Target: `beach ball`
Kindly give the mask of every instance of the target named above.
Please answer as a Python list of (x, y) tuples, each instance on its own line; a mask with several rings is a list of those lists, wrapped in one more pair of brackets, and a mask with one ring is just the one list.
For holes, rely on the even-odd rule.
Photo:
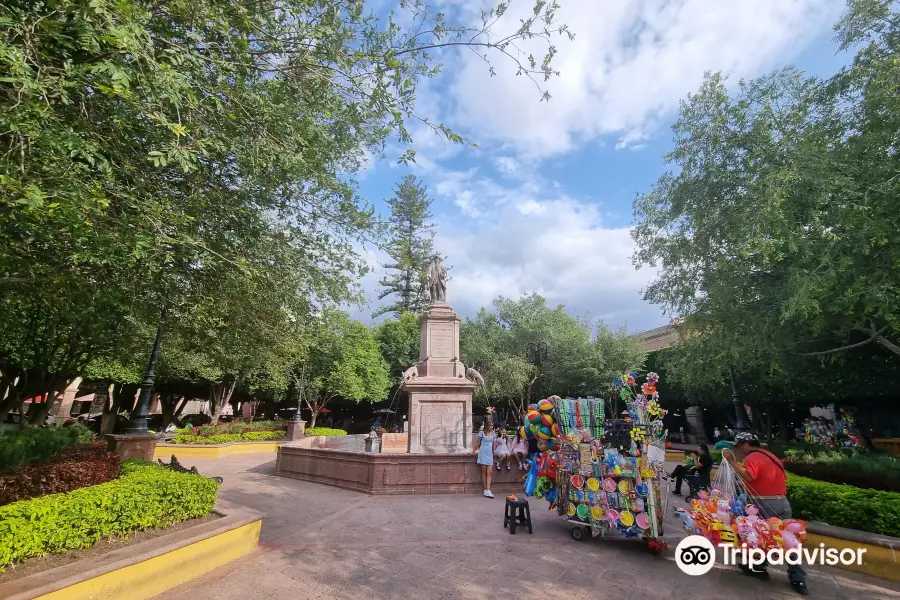
[(537, 411), (530, 411), (526, 413), (526, 421), (533, 425), (542, 425), (542, 415)]
[(533, 411), (537, 411), (538, 409), (537, 404), (530, 404), (527, 408), (527, 412)]
[(536, 432), (538, 438), (544, 440), (548, 440), (554, 438), (550, 427), (546, 426), (540, 426)]
[(548, 450), (555, 450), (557, 447), (558, 443), (556, 439), (549, 439), (543, 442), (548, 446)]
[(541, 425), (549, 427), (554, 425), (554, 421), (551, 415), (545, 413), (541, 413)]
[(552, 412), (553, 408), (553, 403), (549, 400), (545, 399), (541, 400), (537, 403), (537, 409), (541, 412), (548, 413)]
[(553, 438), (560, 438), (562, 437), (562, 433), (560, 428), (559, 425), (555, 423), (551, 425), (551, 433)]
[(532, 439), (535, 437), (530, 428), (523, 427), (519, 428), (519, 435), (524, 439)]

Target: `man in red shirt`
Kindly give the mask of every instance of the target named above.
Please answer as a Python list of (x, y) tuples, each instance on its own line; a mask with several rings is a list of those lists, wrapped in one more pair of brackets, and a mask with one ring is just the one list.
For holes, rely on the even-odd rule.
[[(749, 498), (748, 502), (758, 506), (760, 517), (765, 518), (777, 517), (783, 520), (792, 518), (792, 511), (786, 495), (786, 473), (782, 461), (767, 450), (763, 449), (755, 435), (748, 433), (739, 433), (735, 439), (734, 451), (723, 449), (723, 459), (727, 461), (743, 481)], [(796, 592), (804, 595), (808, 594), (805, 579), (805, 572), (800, 565), (789, 565), (788, 570), (789, 581)], [(745, 565), (740, 566), (745, 573), (769, 578), (765, 568), (753, 569)], [(742, 460), (743, 464), (737, 461)]]

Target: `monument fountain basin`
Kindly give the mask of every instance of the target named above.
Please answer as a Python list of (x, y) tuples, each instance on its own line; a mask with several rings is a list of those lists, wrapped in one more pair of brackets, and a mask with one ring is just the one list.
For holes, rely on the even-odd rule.
[[(482, 493), (481, 467), (477, 464), (474, 452), (418, 454), (379, 454), (283, 445), (278, 450), (275, 474), (311, 482), (334, 486), (374, 495), (425, 494), (451, 494)], [(497, 495), (513, 492), (522, 493), (525, 473), (514, 463), (511, 470), (492, 468), (493, 478), (492, 491)]]

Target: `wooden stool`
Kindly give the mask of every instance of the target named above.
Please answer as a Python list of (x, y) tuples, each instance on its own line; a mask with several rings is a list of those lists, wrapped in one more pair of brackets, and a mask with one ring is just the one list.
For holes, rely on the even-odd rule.
[(533, 533), (528, 501), (524, 499), (515, 499), (507, 498), (505, 507), (504, 528), (508, 527), (511, 535), (515, 534), (517, 525), (526, 525), (528, 529), (529, 534)]

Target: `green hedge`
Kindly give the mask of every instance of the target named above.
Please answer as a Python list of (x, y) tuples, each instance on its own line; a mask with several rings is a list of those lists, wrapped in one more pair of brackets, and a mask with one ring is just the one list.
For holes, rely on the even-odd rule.
[(61, 450), (70, 446), (89, 442), (93, 435), (91, 431), (82, 425), (74, 425), (67, 427), (29, 428), (5, 434), (0, 436), (0, 470), (20, 466), (24, 464), (42, 462), (48, 459)]
[(172, 443), (179, 444), (222, 444), (235, 442), (252, 441), (266, 441), (283, 439), (286, 435), (285, 431), (250, 431), (245, 433), (235, 434), (224, 434), (203, 436), (180, 433), (172, 440)]
[(212, 479), (188, 473), (179, 473), (163, 467), (142, 461), (128, 460), (123, 463), (121, 477), (107, 483), (13, 503), (0, 508), (0, 571), (7, 566), (33, 557), (90, 547), (98, 541), (109, 536), (124, 536), (134, 531), (166, 527), (178, 522), (207, 515), (211, 512), (215, 503), (218, 484)]
[(900, 493), (873, 490), (815, 480), (788, 473), (788, 495), (794, 517), (825, 523), (834, 526), (859, 530), (879, 534), (900, 537)]
[(190, 428), (188, 432), (192, 435), (208, 436), (230, 434), (240, 434), (252, 431), (262, 431), (266, 430), (275, 431), (285, 431), (287, 427), (287, 421), (261, 420), (262, 421), (248, 422), (240, 421), (213, 426), (209, 425)]
[(336, 429), (324, 427), (316, 427), (314, 428), (306, 429), (303, 435), (310, 436), (342, 436), (347, 435), (347, 431), (340, 429)]

